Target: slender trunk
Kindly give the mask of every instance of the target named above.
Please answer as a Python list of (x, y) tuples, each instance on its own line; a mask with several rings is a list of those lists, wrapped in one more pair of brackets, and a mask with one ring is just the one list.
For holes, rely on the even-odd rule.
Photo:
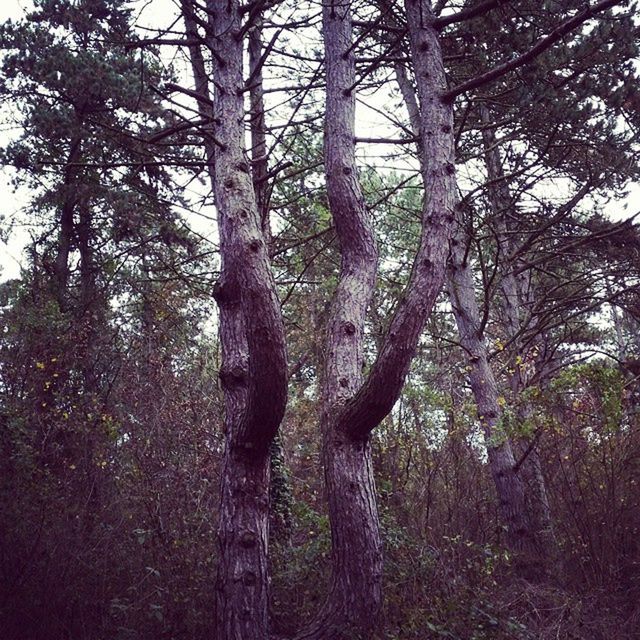
[[(489, 464), (497, 495), (500, 518), (507, 531), (507, 543), (522, 558), (531, 556), (530, 534), (526, 518), (525, 499), (522, 485), (514, 470), (515, 461), (510, 442), (504, 433), (498, 433), (501, 419), (499, 396), (495, 379), (488, 362), (486, 346), (481, 336), (479, 311), (476, 299), (472, 272), (467, 261), (462, 222), (459, 218), (457, 225), (457, 231), (451, 243), (451, 252), (447, 277), (447, 284), (462, 346), (469, 355), (470, 379), (487, 446)], [(410, 116), (410, 123), (415, 133), (424, 128), (417, 117), (419, 111), (417, 97), (403, 67), (396, 64), (396, 77)], [(422, 151), (420, 155), (422, 172), (426, 180), (429, 170), (429, 156)], [(413, 58), (418, 89), (425, 73)], [(412, 19), (422, 21), (421, 16), (417, 15)], [(420, 95), (421, 102), (429, 99)]]
[(76, 235), (80, 260), (80, 290), (79, 299), (75, 314), (82, 347), (82, 367), (85, 391), (90, 394), (97, 392), (98, 383), (96, 371), (97, 340), (100, 320), (103, 315), (98, 299), (96, 287), (96, 268), (93, 250), (91, 245), (92, 227), (92, 216), (90, 207), (84, 203), (79, 206), (79, 219), (76, 230)]
[[(78, 204), (78, 221), (76, 227), (76, 237), (80, 260), (80, 293), (74, 311), (75, 333), (79, 348), (77, 353), (83, 381), (83, 393), (85, 400), (92, 400), (97, 406), (100, 401), (99, 392), (99, 378), (97, 369), (100, 351), (99, 338), (100, 324), (104, 311), (100, 306), (96, 293), (96, 266), (91, 242), (92, 230), (92, 213), (89, 205), (84, 201)], [(102, 476), (97, 469), (96, 462), (99, 457), (100, 437), (102, 432), (96, 419), (85, 422), (81, 448), (83, 453), (84, 471), (89, 494), (86, 501), (85, 516), (85, 535), (88, 540), (92, 536), (99, 521), (103, 499)]]
[(262, 67), (263, 62), (262, 31), (262, 17), (258, 16), (255, 21), (248, 38), (249, 66), (249, 80), (250, 84), (249, 99), (250, 104), (249, 117), (251, 140), (252, 174), (256, 201), (260, 215), (262, 229), (267, 245), (271, 246), (271, 235), (269, 209), (268, 161), (265, 122), (265, 112)]
[(526, 508), (524, 488), (515, 468), (516, 462), (510, 441), (504, 426), (496, 380), (488, 361), (487, 347), (482, 336), (479, 310), (476, 298), (472, 271), (467, 258), (466, 244), (460, 220), (458, 235), (453, 240), (447, 284), (461, 345), (467, 355), (469, 377), (478, 412), (478, 417), (485, 436), (490, 470), (495, 484), (501, 522), (506, 528), (508, 546), (517, 554), (516, 561), (520, 569), (529, 574), (534, 559), (533, 544)]
[[(515, 203), (503, 171), (497, 138), (486, 105), (481, 105), (480, 114), (483, 125), (482, 133), (488, 181), (488, 193), (498, 240), (498, 261), (500, 272), (500, 289), (502, 293), (503, 323), (511, 355), (509, 382), (512, 404), (516, 407), (515, 417), (519, 425), (524, 425), (531, 417), (530, 408), (519, 401), (519, 397), (528, 385), (521, 364), (525, 356), (522, 336), (526, 329), (532, 329), (529, 319), (523, 316), (533, 305), (531, 275), (529, 270), (520, 267), (524, 258), (515, 254), (518, 232), (515, 225), (516, 215)], [(521, 479), (525, 488), (528, 514), (534, 540), (538, 549), (540, 560), (547, 565), (552, 558), (557, 555), (557, 545), (545, 481), (538, 449), (539, 440), (523, 435), (517, 438), (514, 448), (522, 460), (518, 466)]]

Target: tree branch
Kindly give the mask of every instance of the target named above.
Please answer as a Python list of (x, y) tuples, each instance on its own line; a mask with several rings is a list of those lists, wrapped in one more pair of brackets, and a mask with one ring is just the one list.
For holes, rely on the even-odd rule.
[(486, 0), (486, 1), (477, 5), (460, 11), (456, 13), (440, 17), (433, 21), (433, 26), (437, 29), (442, 29), (451, 24), (471, 19), (478, 16), (483, 15), (498, 6), (498, 5), (511, 2), (511, 0)]
[(595, 5), (587, 8), (563, 23), (546, 36), (542, 38), (526, 52), (507, 62), (502, 64), (451, 89), (443, 94), (442, 99), (446, 101), (452, 101), (459, 95), (484, 85), (526, 64), (534, 59), (552, 46), (566, 35), (597, 14), (619, 4), (622, 4), (628, 0), (603, 0)]

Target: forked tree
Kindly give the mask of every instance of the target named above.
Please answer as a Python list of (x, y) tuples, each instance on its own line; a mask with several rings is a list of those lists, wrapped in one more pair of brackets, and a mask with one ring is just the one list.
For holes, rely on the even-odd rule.
[[(398, 302), (369, 373), (363, 375), (365, 322), (375, 288), (378, 258), (371, 213), (365, 205), (355, 156), (356, 48), (366, 34), (355, 35), (351, 3), (331, 0), (321, 6), (326, 86), (324, 160), (329, 206), (339, 244), (341, 264), (325, 330), (318, 410), (323, 439), (323, 459), (332, 536), (332, 576), (328, 596), (314, 619), (297, 637), (326, 640), (365, 633), (371, 628), (382, 603), (382, 550), (370, 448), (370, 434), (391, 411), (400, 394), (423, 328), (444, 282), (456, 212), (454, 98), (486, 84), (527, 63), (596, 14), (619, 3), (609, 0), (579, 10), (534, 43), (529, 50), (453, 87), (449, 86), (441, 44), (442, 29), (496, 9), (502, 3), (497, 0), (477, 3), (445, 16), (437, 16), (444, 2), (433, 8), (429, 0), (409, 0), (397, 10), (402, 17), (399, 33), (407, 39), (417, 95), (416, 114), (424, 189), (420, 239), (407, 285)], [(269, 493), (269, 447), (283, 417), (287, 393), (287, 363), (282, 315), (271, 270), (260, 207), (256, 198), (255, 175), (245, 149), (245, 94), (259, 75), (254, 71), (247, 80), (243, 72), (244, 45), (263, 12), (274, 4), (259, 1), (242, 6), (237, 0), (207, 0), (206, 6), (183, 0), (182, 4), (209, 169), (219, 221), (222, 274), (214, 295), (219, 305), (223, 361), (220, 377), (225, 399), (225, 461), (222, 475), (217, 613), (217, 632), (219, 639), (263, 640), (269, 636), (267, 553)], [(207, 77), (198, 33), (202, 33), (214, 67), (211, 79)], [(367, 33), (383, 25), (380, 19), (363, 28)]]

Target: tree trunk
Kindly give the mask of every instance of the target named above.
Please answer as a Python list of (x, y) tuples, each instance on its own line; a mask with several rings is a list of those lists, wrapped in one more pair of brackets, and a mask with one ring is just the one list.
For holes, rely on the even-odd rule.
[[(222, 270), (214, 294), (220, 310), (220, 334), (222, 349), (222, 366), (219, 374), (225, 402), (225, 459), (221, 482), (219, 537), (219, 558), (216, 605), (216, 635), (221, 640), (265, 640), (268, 635), (268, 590), (267, 547), (268, 541), (270, 446), (284, 414), (287, 389), (287, 365), (283, 323), (249, 166), (244, 147), (244, 88), (243, 65), (242, 10), (237, 0), (207, 0), (207, 45), (215, 57), (213, 77), (215, 92), (212, 110), (202, 54), (197, 46), (192, 46), (190, 52), (200, 113), (206, 121), (204, 141), (218, 216)], [(197, 21), (193, 2), (183, 0), (182, 6), (187, 34), (197, 35)]]
[(325, 139), (325, 167), (329, 203), (339, 240), (342, 260), (339, 281), (333, 296), (325, 337), (325, 356), (321, 378), (321, 402), (320, 417), (323, 434), (323, 457), (332, 536), (332, 579), (328, 597), (316, 620), (300, 637), (305, 638), (339, 638), (343, 634), (368, 629), (375, 620), (381, 601), (382, 549), (369, 444), (367, 438), (355, 439), (341, 431), (335, 419), (341, 408), (362, 385), (364, 324), (367, 310), (374, 290), (377, 264), (377, 251), (373, 230), (358, 181), (355, 157), (355, 95), (351, 88), (355, 80), (355, 61), (352, 46), (352, 29), (350, 7), (346, 4), (336, 3), (323, 5), (327, 87)]
[(269, 209), (269, 197), (267, 144), (266, 140), (264, 96), (262, 70), (263, 60), (262, 33), (262, 16), (257, 16), (249, 33), (248, 41), (249, 63), (249, 98), (250, 104), (249, 119), (251, 139), (252, 175), (258, 210), (260, 214), (262, 230), (266, 243), (270, 248), (271, 242), (271, 235)]
[(460, 219), (458, 232), (453, 240), (447, 284), (461, 345), (467, 356), (469, 377), (478, 413), (478, 417), (485, 436), (491, 474), (495, 484), (501, 522), (506, 528), (508, 546), (517, 554), (516, 560), (519, 567), (529, 574), (534, 559), (533, 543), (526, 510), (524, 488), (515, 468), (516, 463), (510, 441), (503, 422), (498, 390), (494, 374), (489, 364), (486, 345), (482, 336), (479, 310), (476, 298), (472, 271), (468, 262), (466, 244)]
[[(518, 235), (515, 223), (517, 213), (514, 200), (503, 170), (498, 141), (486, 105), (480, 105), (480, 114), (483, 125), (482, 133), (488, 181), (488, 192), (498, 243), (498, 263), (500, 274), (500, 289), (502, 293), (502, 322), (511, 355), (509, 381), (511, 403), (515, 408), (515, 417), (519, 425), (524, 425), (531, 417), (530, 409), (518, 400), (527, 385), (520, 362), (526, 357), (523, 336), (526, 329), (532, 329), (529, 318), (523, 317), (527, 310), (533, 308), (531, 274), (529, 269), (521, 268), (524, 257), (515, 255)], [(538, 447), (539, 439), (522, 435), (516, 438), (514, 447), (521, 462), (517, 467), (526, 493), (527, 510), (532, 534), (541, 562), (549, 568), (550, 562), (557, 554), (557, 545), (552, 517)]]
[(450, 234), (454, 217), (455, 175), (453, 160), (453, 128), (452, 105), (441, 100), (446, 81), (438, 36), (430, 21), (433, 17), (426, 2), (408, 1), (407, 6), (413, 57), (420, 74), (422, 149), (429, 160), (425, 173), (425, 196), (420, 244), (408, 284), (398, 305), (368, 378), (362, 381), (364, 322), (375, 284), (377, 253), (372, 228), (356, 174), (354, 134), (355, 72), (350, 5), (338, 3), (323, 5), (327, 91), (325, 138), (325, 167), (330, 208), (340, 244), (342, 259), (339, 281), (332, 302), (326, 335), (324, 368), (321, 383), (321, 419), (324, 441), (323, 451), (332, 536), (332, 577), (329, 595), (316, 620), (298, 637), (308, 639), (369, 637), (381, 605), (382, 553), (369, 441), (370, 432), (388, 415), (398, 398), (425, 323), (443, 283)]
[[(507, 530), (507, 543), (522, 558), (531, 556), (530, 534), (526, 516), (524, 490), (514, 470), (515, 460), (511, 445), (506, 435), (497, 433), (501, 415), (497, 385), (488, 361), (486, 347), (481, 337), (479, 311), (476, 299), (472, 272), (466, 260), (466, 245), (462, 231), (461, 209), (458, 210), (457, 230), (451, 243), (451, 252), (447, 278), (447, 284), (462, 346), (469, 355), (470, 379), (487, 445), (489, 464), (498, 500), (500, 518)], [(424, 136), (424, 124), (418, 119), (419, 107), (415, 92), (404, 70), (400, 65), (395, 65), (396, 78), (408, 110), (412, 128), (415, 132), (422, 131)], [(413, 59), (416, 81), (419, 90), (429, 73), (423, 66), (419, 57), (414, 55)], [(426, 183), (429, 174), (430, 156), (419, 148), (422, 172)], [(425, 23), (424, 14), (414, 13), (413, 17), (409, 16), (409, 25)], [(429, 44), (417, 41), (415, 47), (420, 51), (427, 51)], [(426, 131), (429, 138), (433, 138), (433, 125)], [(423, 104), (429, 97), (420, 94), (420, 100)]]

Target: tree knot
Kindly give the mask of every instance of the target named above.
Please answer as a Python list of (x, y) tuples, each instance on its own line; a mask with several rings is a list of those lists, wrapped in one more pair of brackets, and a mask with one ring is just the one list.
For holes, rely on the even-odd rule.
[(352, 322), (348, 321), (344, 323), (344, 330), (345, 334), (350, 335), (354, 335), (356, 331), (356, 327), (355, 326)]

